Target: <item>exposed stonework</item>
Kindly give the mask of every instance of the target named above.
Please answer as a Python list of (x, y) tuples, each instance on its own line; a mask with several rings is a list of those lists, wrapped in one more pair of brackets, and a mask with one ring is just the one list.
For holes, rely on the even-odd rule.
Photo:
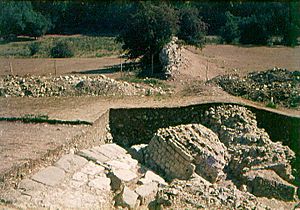
[[(279, 142), (272, 142), (266, 132), (262, 129), (257, 127), (257, 122), (253, 113), (243, 107), (227, 105), (229, 106), (220, 106), (215, 108), (211, 108), (204, 114), (203, 119), (205, 120), (205, 124), (218, 134), (220, 139), (228, 148), (231, 158), (229, 165), (230, 172), (240, 183), (246, 183), (247, 181), (243, 175), (250, 170), (272, 170), (284, 180), (290, 183), (292, 183), (294, 179), (292, 172), (291, 162), (295, 157), (295, 153), (286, 146), (284, 146)], [(260, 187), (271, 188), (267, 190), (260, 189), (258, 195), (263, 196), (267, 196), (273, 194), (268, 192), (272, 190), (274, 192), (278, 190), (277, 185), (262, 185)], [(290, 194), (290, 189), (285, 192), (280, 192)], [(283, 196), (274, 196), (278, 198)], [(290, 199), (294, 196), (288, 196)]]
[(182, 50), (180, 46), (176, 43), (178, 40), (177, 36), (172, 38), (171, 42), (164, 46), (159, 55), (160, 63), (162, 64), (164, 73), (167, 78), (172, 77), (182, 64), (183, 62)]
[(222, 171), (228, 160), (228, 155), (225, 147), (219, 140), (216, 134), (215, 134), (209, 129), (199, 124), (191, 124), (187, 125), (182, 125), (174, 127), (170, 127), (165, 129), (159, 129), (150, 142), (147, 148), (147, 156), (145, 159), (148, 164), (158, 169), (163, 171), (168, 178), (172, 178), (189, 179), (192, 175), (195, 172), (204, 177), (209, 181), (214, 182), (221, 178), (224, 175)]

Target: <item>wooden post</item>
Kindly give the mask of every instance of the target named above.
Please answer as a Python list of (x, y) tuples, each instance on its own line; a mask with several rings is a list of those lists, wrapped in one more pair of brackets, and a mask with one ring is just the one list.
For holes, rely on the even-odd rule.
[(13, 67), (11, 57), (9, 57), (9, 63), (10, 71), (11, 75), (15, 75), (13, 73)]
[(209, 69), (208, 65), (208, 61), (207, 59), (206, 72), (206, 83), (208, 80), (208, 67)]
[(57, 75), (57, 67), (56, 60), (54, 60), (54, 64), (55, 76)]
[(121, 70), (121, 75), (123, 75), (123, 71), (122, 60), (122, 56), (120, 56), (120, 69), (121, 67), (120, 72)]

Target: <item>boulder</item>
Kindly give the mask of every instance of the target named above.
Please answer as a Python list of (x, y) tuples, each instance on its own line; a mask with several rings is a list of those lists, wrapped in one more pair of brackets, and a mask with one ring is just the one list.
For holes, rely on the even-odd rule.
[(273, 171), (271, 170), (252, 170), (244, 174), (244, 176), (247, 180), (248, 187), (250, 188), (252, 194), (257, 195), (255, 196), (263, 197), (274, 198), (287, 201), (291, 201), (295, 199), (297, 188), (284, 180)]

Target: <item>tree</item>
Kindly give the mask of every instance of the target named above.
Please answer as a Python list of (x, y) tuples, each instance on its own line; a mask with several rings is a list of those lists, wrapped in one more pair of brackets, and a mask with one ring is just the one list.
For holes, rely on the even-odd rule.
[(124, 25), (124, 27), (118, 37), (116, 41), (124, 43), (122, 47), (126, 54), (127, 58), (131, 59), (135, 59), (141, 57), (142, 64), (147, 65), (154, 61), (157, 62), (159, 59), (158, 55), (164, 45), (168, 43), (177, 30), (178, 17), (174, 9), (164, 3), (158, 6), (148, 2), (139, 2), (134, 5), (134, 9), (133, 13), (129, 14), (128, 18)]
[(225, 26), (222, 27), (220, 31), (220, 33), (222, 37), (226, 43), (231, 43), (235, 41), (237, 42), (238, 41), (240, 36), (239, 23), (239, 18), (232, 15), (229, 11), (225, 13), (226, 19), (226, 21)]
[(16, 36), (19, 35), (27, 35), (37, 37), (42, 35), (46, 33), (50, 26), (50, 22), (44, 16), (38, 12), (35, 12), (30, 2), (5, 1), (0, 3), (0, 35), (6, 38), (12, 35)]
[(180, 20), (179, 26), (180, 24), (180, 29), (178, 34), (178, 38), (183, 40), (188, 44), (194, 45), (198, 47), (202, 47), (205, 41), (205, 36), (207, 27), (206, 25), (199, 16), (199, 12), (197, 8), (193, 7), (183, 7), (180, 11), (180, 16), (179, 20)]

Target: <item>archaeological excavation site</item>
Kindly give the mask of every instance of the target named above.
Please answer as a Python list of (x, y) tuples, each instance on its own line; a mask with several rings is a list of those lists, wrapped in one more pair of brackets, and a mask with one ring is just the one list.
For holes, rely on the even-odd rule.
[[(72, 130), (69, 141), (45, 153), (41, 159), (32, 159), (13, 167), (1, 174), (2, 183), (1, 200), (9, 208), (33, 209), (37, 208), (80, 209), (191, 209), (275, 209), (291, 209), (297, 204), (299, 193), (297, 185), (299, 180), (299, 163), (299, 132), (300, 118), (237, 103), (215, 103), (202, 103), (177, 107), (154, 107), (108, 108), (91, 125), (75, 125), (71, 128), (81, 129), (79, 133)], [(65, 129), (71, 126), (65, 125), (60, 128)], [(48, 125), (46, 129), (52, 129), (52, 125)]]
[(0, 210), (42, 209), (59, 210), (83, 209), (118, 210), (188, 210), (193, 209), (218, 210), (300, 210), (300, 24), (299, 1), (260, 2), (252, 1), (41, 1), (0, 1)]

